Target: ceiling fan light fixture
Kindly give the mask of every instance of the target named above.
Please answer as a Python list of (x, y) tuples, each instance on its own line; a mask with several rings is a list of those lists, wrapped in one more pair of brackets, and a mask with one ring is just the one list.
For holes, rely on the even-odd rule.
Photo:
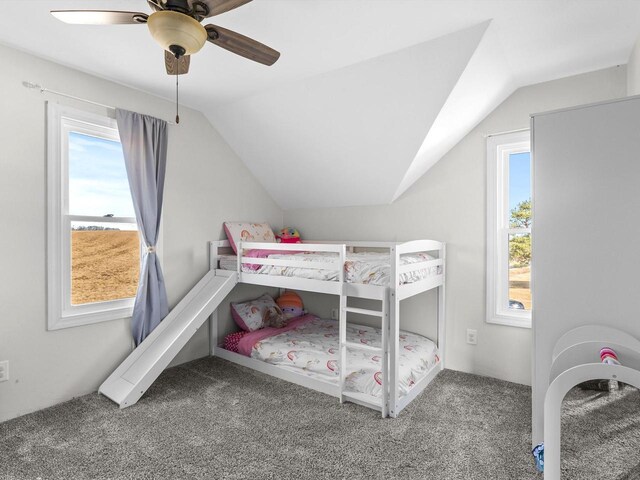
[(178, 46), (184, 48), (184, 55), (189, 55), (197, 53), (203, 46), (207, 39), (207, 32), (203, 26), (196, 20), (188, 15), (173, 11), (166, 10), (155, 12), (148, 17), (147, 24), (150, 32), (155, 41), (164, 49), (171, 52), (171, 46)]

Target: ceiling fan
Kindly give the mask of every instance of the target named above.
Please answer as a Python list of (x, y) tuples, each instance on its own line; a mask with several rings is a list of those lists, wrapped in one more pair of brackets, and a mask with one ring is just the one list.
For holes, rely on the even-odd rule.
[[(246, 58), (268, 66), (273, 65), (278, 59), (281, 53), (261, 43), (233, 31), (214, 25), (200, 25), (204, 19), (227, 12), (250, 2), (252, 0), (146, 0), (154, 12), (149, 15), (142, 12), (87, 10), (61, 10), (51, 11), (52, 15), (64, 22), (72, 24), (100, 25), (113, 24), (147, 24), (152, 37), (169, 53), (181, 60), (179, 73), (187, 73), (189, 62), (188, 56), (197, 53), (207, 41)], [(170, 60), (167, 64), (167, 74), (176, 74), (173, 58), (164, 56)]]
[(99, 25), (146, 24), (154, 40), (165, 50), (165, 67), (168, 74), (177, 76), (189, 72), (190, 55), (197, 53), (208, 41), (231, 52), (264, 65), (271, 66), (279, 59), (279, 52), (259, 42), (233, 31), (211, 24), (202, 26), (201, 22), (206, 18), (219, 15), (248, 3), (253, 0), (146, 0), (153, 11), (150, 15), (142, 12), (96, 10), (59, 10), (51, 11), (52, 15), (64, 22), (72, 24)]

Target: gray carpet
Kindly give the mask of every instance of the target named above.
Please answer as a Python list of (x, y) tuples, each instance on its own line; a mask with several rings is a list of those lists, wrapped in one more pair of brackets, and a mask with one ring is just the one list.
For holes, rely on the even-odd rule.
[[(354, 405), (339, 405), (336, 399), (209, 357), (166, 371), (136, 406), (121, 411), (107, 399), (95, 393), (0, 425), (0, 479), (202, 479), (372, 479), (538, 479), (530, 453), (530, 388), (453, 371), (443, 371), (431, 386), (396, 419), (381, 419), (376, 412)], [(640, 416), (637, 412), (639, 394), (630, 389), (610, 397), (593, 392), (573, 392), (563, 415), (563, 479), (640, 479)]]

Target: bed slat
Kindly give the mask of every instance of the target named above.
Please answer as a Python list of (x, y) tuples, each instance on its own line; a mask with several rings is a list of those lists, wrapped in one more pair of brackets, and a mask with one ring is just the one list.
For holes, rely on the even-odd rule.
[(345, 310), (346, 312), (359, 314), (364, 315), (380, 317), (384, 316), (384, 312), (352, 307), (346, 307)]

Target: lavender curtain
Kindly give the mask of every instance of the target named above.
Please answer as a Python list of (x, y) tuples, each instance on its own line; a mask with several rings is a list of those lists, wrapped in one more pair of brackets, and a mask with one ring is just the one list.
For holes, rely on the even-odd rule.
[(136, 347), (140, 344), (154, 329), (169, 312), (164, 280), (160, 264), (156, 254), (156, 246), (162, 209), (167, 150), (167, 126), (165, 121), (148, 116), (124, 110), (117, 109), (116, 117), (139, 232), (145, 247), (142, 255), (139, 282), (133, 311), (131, 328)]

